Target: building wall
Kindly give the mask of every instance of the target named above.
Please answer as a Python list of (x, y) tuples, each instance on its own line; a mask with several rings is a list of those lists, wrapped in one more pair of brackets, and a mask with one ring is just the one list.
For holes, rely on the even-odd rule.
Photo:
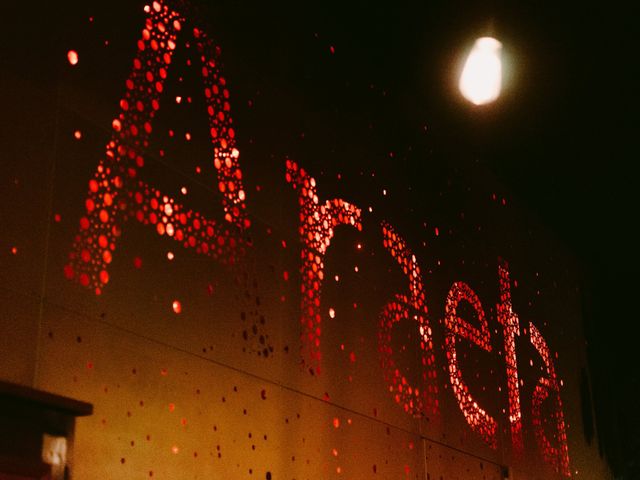
[[(151, 19), (150, 36), (162, 35), (155, 22), (170, 15), (137, 5), (111, 2), (105, 6), (62, 9), (17, 24), (15, 36), (26, 40), (12, 44), (1, 78), (5, 125), (1, 135), (3, 177), (0, 292), (2, 297), (0, 378), (93, 403), (95, 415), (77, 420), (72, 471), (74, 478), (341, 478), (500, 479), (508, 468), (513, 479), (607, 478), (607, 469), (583, 432), (580, 377), (586, 364), (580, 314), (580, 271), (564, 248), (518, 207), (482, 167), (462, 159), (432, 157), (416, 177), (401, 159), (368, 161), (378, 147), (355, 134), (351, 137), (327, 124), (305, 145), (298, 144), (301, 119), (291, 119), (299, 93), (278, 86), (270, 70), (260, 77), (245, 54), (258, 45), (223, 21), (205, 24), (185, 5), (175, 7), (181, 23), (162, 93), (154, 90), (159, 73), (150, 39), (136, 51), (145, 19)], [(210, 44), (199, 52), (193, 26), (223, 43), (228, 83), (213, 82), (228, 87), (237, 138), (227, 133), (211, 138), (210, 127), (227, 128), (231, 125), (208, 117), (198, 61), (202, 54), (219, 59)], [(522, 427), (522, 450), (511, 438), (504, 331), (497, 315), (506, 284), (519, 322), (515, 342)], [(474, 400), (496, 423), (495, 435), (481, 434), (482, 421), (465, 419), (452, 388), (450, 340), (454, 339), (462, 378)], [(214, 149), (225, 153), (221, 140), (233, 141), (240, 154), (232, 165), (242, 169), (243, 201), (219, 191)], [(447, 298), (454, 282), (465, 282), (477, 295), (487, 328), (469, 303), (462, 300), (455, 314), (472, 325), (457, 332)], [(347, 223), (300, 233), (300, 214), (306, 226), (319, 206), (332, 199), (343, 200), (330, 219), (344, 212)], [(156, 76), (139, 94), (144, 106), (135, 118), (118, 104), (140, 85), (133, 58)], [(300, 200), (289, 161), (294, 161), (315, 179), (318, 202)], [(192, 220), (199, 214), (216, 222), (207, 253), (187, 239), (198, 230)], [(114, 169), (104, 176), (127, 207), (109, 209), (101, 186), (94, 193), (89, 180), (102, 178), (98, 165)], [(123, 132), (132, 124), (142, 129), (153, 98), (160, 99), (151, 134), (132, 137)], [(532, 342), (531, 323), (539, 331), (549, 349), (557, 385)], [(302, 251), (322, 258), (324, 277), (314, 274), (321, 291), (308, 282), (311, 263), (301, 261)], [(126, 144), (144, 157), (144, 167), (124, 155), (117, 162), (104, 153)], [(532, 412), (536, 388), (550, 395), (541, 402), (539, 428)], [(138, 181), (161, 191), (156, 222), (151, 221), (152, 193)], [(234, 198), (241, 209), (225, 221), (224, 198)], [(146, 224), (135, 219), (135, 193), (141, 194)], [(179, 242), (165, 230), (171, 222), (188, 233)], [(569, 464), (563, 467), (563, 440), (559, 414), (565, 423)], [(327, 113), (305, 112), (312, 127)], [(499, 264), (511, 275), (501, 292)], [(396, 302), (397, 317), (383, 315), (390, 302)], [(67, 61), (68, 50), (78, 51), (77, 66)], [(344, 153), (359, 147), (367, 153), (344, 158)], [(112, 186), (122, 164), (123, 187)], [(322, 318), (310, 327), (309, 307)], [(102, 207), (113, 214), (105, 223), (99, 217)], [(107, 236), (105, 247), (96, 248), (101, 232)], [(424, 396), (407, 393), (409, 387), (426, 392)], [(190, 216), (181, 228), (179, 212)], [(325, 249), (315, 241), (331, 240)]]

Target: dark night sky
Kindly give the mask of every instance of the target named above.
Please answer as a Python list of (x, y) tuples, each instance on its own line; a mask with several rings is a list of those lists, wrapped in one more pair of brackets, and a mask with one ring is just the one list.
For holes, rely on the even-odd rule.
[[(460, 2), (456, 1), (372, 2), (298, 2), (295, 6), (269, 2), (199, 2), (199, 9), (213, 27), (225, 21), (227, 31), (246, 29), (246, 46), (227, 47), (224, 37), (217, 40), (225, 47), (256, 52), (235, 66), (233, 56), (224, 57), (231, 70), (241, 71), (247, 65), (288, 92), (289, 98), (310, 96), (302, 79), (312, 78), (316, 85), (326, 83), (326, 92), (316, 89), (313, 100), (320, 109), (339, 105), (343, 115), (358, 115), (391, 125), (381, 143), (410, 145), (420, 135), (421, 148), (460, 153), (486, 165), (523, 206), (558, 235), (585, 267), (584, 312), (599, 433), (605, 453), (617, 472), (626, 474), (623, 478), (640, 478), (640, 435), (640, 417), (634, 392), (638, 390), (637, 358), (638, 318), (633, 303), (638, 262), (635, 237), (634, 186), (634, 139), (638, 138), (637, 123), (632, 121), (638, 108), (637, 75), (631, 73), (637, 56), (635, 18), (626, 6), (612, 2), (589, 3), (557, 2)], [(514, 69), (510, 88), (496, 105), (474, 109), (462, 101), (456, 91), (455, 65), (460, 54), (476, 37), (491, 33), (502, 41)], [(38, 41), (24, 36), (46, 27), (47, 12), (43, 11), (16, 35), (35, 49)], [(405, 166), (411, 175), (424, 174), (423, 157), (409, 155)], [(376, 112), (369, 104), (368, 89), (388, 97), (384, 103), (376, 102)], [(308, 54), (316, 48), (330, 59), (329, 67)], [(42, 65), (54, 65), (53, 59), (42, 59)], [(15, 15), (29, 18), (24, 10)]]

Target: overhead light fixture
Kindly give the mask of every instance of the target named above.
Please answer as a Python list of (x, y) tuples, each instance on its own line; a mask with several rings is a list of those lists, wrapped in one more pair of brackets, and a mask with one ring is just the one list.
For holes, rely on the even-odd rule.
[(481, 37), (476, 40), (472, 49), (466, 61), (460, 78), (459, 85), (460, 90), (463, 96), (472, 103), (476, 105), (482, 105), (490, 103), (494, 101), (499, 97), (502, 86), (502, 64), (501, 57), (502, 43), (491, 37)]

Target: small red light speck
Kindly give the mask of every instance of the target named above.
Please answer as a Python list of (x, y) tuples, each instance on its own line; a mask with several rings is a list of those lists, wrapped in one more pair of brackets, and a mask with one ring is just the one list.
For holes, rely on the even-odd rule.
[(335, 54), (335, 50), (334, 46), (330, 46), (330, 50), (331, 54)]
[(16, 255), (18, 252), (17, 246), (16, 248), (15, 246), (11, 248), (11, 253), (14, 255)]
[(54, 220), (59, 223), (61, 220), (61, 215), (56, 213), (54, 216)]
[(339, 418), (335, 417), (333, 420), (333, 424), (334, 428), (339, 428), (340, 424), (340, 422)]
[(71, 65), (75, 65), (77, 64), (79, 60), (78, 53), (74, 50), (69, 50), (67, 54), (67, 58), (69, 62)]
[(174, 300), (172, 306), (173, 310), (176, 314), (180, 314), (182, 310), (181, 304), (180, 301), (176, 300)]
[(76, 130), (74, 133), (74, 138), (78, 140), (80, 140), (82, 137), (82, 132), (80, 130)]
[(331, 319), (335, 318), (335, 310), (332, 308), (329, 309), (329, 315)]
[(139, 257), (135, 257), (133, 261), (134, 265), (134, 266), (136, 269), (140, 269), (142, 266), (142, 259)]

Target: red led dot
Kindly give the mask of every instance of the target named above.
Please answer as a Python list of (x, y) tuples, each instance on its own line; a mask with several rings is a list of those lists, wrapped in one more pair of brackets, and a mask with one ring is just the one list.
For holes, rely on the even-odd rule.
[(67, 53), (67, 57), (69, 64), (73, 65), (77, 64), (79, 60), (78, 53), (74, 50), (69, 50)]
[(177, 314), (180, 314), (182, 310), (181, 302), (177, 300), (174, 300), (172, 304), (173, 311)]

